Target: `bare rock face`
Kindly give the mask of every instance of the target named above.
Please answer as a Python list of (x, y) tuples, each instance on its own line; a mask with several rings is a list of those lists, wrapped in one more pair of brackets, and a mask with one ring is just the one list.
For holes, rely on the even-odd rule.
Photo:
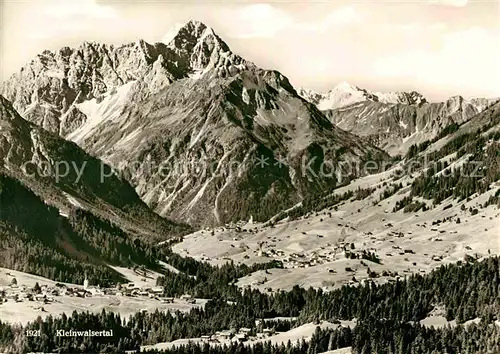
[[(353, 166), (369, 159), (384, 160), (388, 155), (359, 138), (336, 127), (313, 105), (301, 99), (286, 77), (277, 71), (263, 70), (233, 53), (214, 31), (200, 22), (191, 21), (182, 27), (169, 43), (148, 44), (142, 41), (124, 46), (116, 47), (87, 43), (76, 49), (65, 49), (66, 56), (48, 52), (45, 64), (35, 61), (26, 67), (36, 73), (24, 82), (25, 69), (7, 82), (4, 89), (23, 112), (36, 103), (44, 106), (43, 111), (26, 114), (26, 118), (63, 136), (116, 168), (133, 186), (142, 199), (160, 215), (199, 226), (216, 225), (251, 217), (263, 221), (303, 200), (326, 194), (339, 184), (360, 173)], [(57, 68), (65, 68), (59, 76), (49, 75)], [(40, 93), (39, 85), (50, 88)], [(31, 92), (39, 92), (36, 98)]]
[(169, 44), (159, 43), (152, 45), (142, 40), (129, 44), (118, 46), (109, 45), (86, 41), (76, 48), (64, 47), (57, 51), (44, 51), (3, 84), (0, 93), (13, 103), (15, 109), (19, 111), (23, 117), (48, 130), (66, 136), (86, 121), (86, 116), (75, 111), (75, 105), (92, 99), (101, 100), (104, 94), (132, 81), (141, 80), (148, 84), (148, 92), (153, 93), (174, 81), (207, 70), (215, 69), (218, 76), (224, 77), (234, 75), (245, 68), (245, 61), (240, 57), (230, 52), (226, 44), (214, 33), (212, 29), (197, 21), (189, 21), (178, 33)]
[(479, 99), (468, 101), (459, 96), (455, 96), (444, 102), (432, 103), (423, 103), (416, 105), (402, 104), (390, 104), (378, 102), (360, 102), (344, 107), (324, 112), (334, 124), (341, 128), (357, 135), (369, 138), (375, 144), (391, 154), (405, 154), (411, 145), (421, 143), (427, 140), (431, 140), (452, 124), (459, 125), (466, 122), (492, 104), (496, 100)]
[(102, 158), (121, 171), (134, 186), (145, 202), (161, 215), (196, 225), (217, 225), (254, 216), (258, 220), (266, 220), (281, 210), (288, 208), (306, 198), (324, 194), (356, 172), (339, 163), (355, 163), (367, 158), (384, 159), (386, 154), (358, 138), (333, 126), (319, 110), (300, 99), (286, 78), (278, 72), (258, 69), (243, 71), (233, 76), (220, 76), (216, 67), (199, 76), (176, 80), (155, 95), (144, 95), (147, 86), (142, 80), (120, 88), (117, 92), (99, 103), (93, 102), (89, 111), (104, 112), (98, 117), (91, 117), (100, 124), (85, 124), (68, 136), (86, 150)]
[(27, 119), (41, 126), (50, 131), (58, 133), (71, 130), (75, 124), (71, 117), (82, 123), (86, 118), (70, 113), (70, 117), (64, 116), (67, 112), (71, 112), (73, 106), (86, 100), (98, 97), (109, 90), (136, 78), (144, 73), (153, 60), (152, 58), (156, 53), (143, 42), (118, 47), (86, 42), (74, 49), (66, 47), (54, 52), (46, 51), (40, 54), (7, 81), (2, 88), (2, 94), (8, 99), (12, 101), (15, 108)]
[(478, 98), (467, 100), (460, 96), (454, 96), (444, 102), (430, 103), (417, 91), (381, 93), (367, 90), (342, 82), (333, 89), (324, 94), (317, 93), (311, 90), (303, 89), (298, 90), (299, 95), (306, 100), (316, 105), (336, 126), (362, 137), (366, 137), (373, 143), (393, 155), (405, 154), (411, 145), (432, 139), (452, 124), (462, 124), (494, 103), (495, 99)]

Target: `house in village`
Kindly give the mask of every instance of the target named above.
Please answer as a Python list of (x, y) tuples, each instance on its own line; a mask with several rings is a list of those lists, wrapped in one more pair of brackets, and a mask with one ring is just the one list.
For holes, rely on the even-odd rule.
[(247, 340), (248, 338), (247, 334), (245, 333), (238, 333), (237, 335), (236, 333), (235, 339), (240, 342), (243, 342)]
[(274, 334), (275, 334), (275, 332), (274, 328), (265, 328), (264, 330), (263, 328), (263, 333), (268, 336), (270, 336)]
[[(120, 289), (107, 288), (103, 289), (103, 295), (109, 295), (113, 296), (114, 295), (120, 296), (122, 295), (122, 291), (121, 293)], [(120, 295), (117, 294), (120, 293)]]
[(156, 296), (164, 296), (164, 288), (160, 286), (157, 286), (150, 289), (150, 293), (155, 295)]
[(249, 328), (243, 327), (239, 329), (239, 333), (242, 334), (250, 335), (248, 334), (250, 334), (252, 330)]
[(189, 294), (185, 294), (181, 296), (180, 299), (186, 302), (186, 303), (195, 304), (196, 302), (196, 300)]
[(216, 333), (217, 339), (224, 340), (228, 340), (232, 338), (233, 337), (233, 333), (230, 331), (221, 331)]
[(16, 293), (9, 293), (6, 297), (6, 299), (10, 299), (16, 301), (17, 301), (18, 297), (18, 294)]

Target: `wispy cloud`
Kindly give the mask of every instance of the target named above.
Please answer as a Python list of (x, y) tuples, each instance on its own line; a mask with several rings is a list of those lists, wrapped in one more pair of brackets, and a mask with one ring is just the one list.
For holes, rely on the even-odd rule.
[(323, 32), (335, 26), (347, 25), (352, 24), (360, 23), (361, 19), (360, 15), (356, 12), (354, 8), (350, 6), (346, 6), (337, 9), (328, 14), (325, 18), (319, 21), (302, 23), (298, 23), (296, 26), (297, 29), (303, 29), (311, 31), (316, 31)]
[(414, 22), (402, 23), (387, 23), (380, 27), (379, 29), (387, 31), (398, 32), (403, 35), (413, 33), (422, 34), (423, 32), (427, 32), (431, 35), (435, 35), (440, 32), (446, 29), (446, 24), (441, 22), (432, 23), (432, 24), (422, 22), (418, 22)]
[(420, 82), (445, 88), (450, 87), (457, 88), (457, 92), (463, 87), (479, 90), (492, 87), (494, 82), (494, 91), (500, 96), (500, 69), (497, 64), (500, 60), (500, 48), (496, 45), (500, 32), (476, 27), (464, 30), (442, 34), (440, 41), (440, 47), (436, 50), (418, 50), (402, 52), (387, 56), (375, 61), (374, 68), (377, 75), (382, 77), (407, 79), (414, 78)]
[(88, 29), (97, 22), (108, 21), (115, 21), (119, 19), (117, 11), (112, 6), (98, 4), (95, 0), (74, 0), (70, 1), (64, 0), (41, 0), (35, 5), (39, 8), (38, 16), (34, 17), (30, 27), (32, 30), (27, 36), (34, 39), (53, 38), (59, 36), (70, 36), (73, 34), (80, 33)]
[(354, 8), (350, 6), (341, 7), (334, 10), (318, 21), (304, 22), (299, 21), (288, 13), (269, 4), (254, 4), (228, 11), (228, 13), (224, 15), (230, 22), (235, 24), (232, 28), (231, 36), (237, 38), (266, 38), (273, 37), (280, 32), (288, 30), (298, 31), (323, 32), (335, 26), (347, 25), (361, 22), (361, 18)]
[(279, 32), (284, 30), (292, 25), (294, 21), (292, 17), (288, 13), (269, 4), (253, 4), (232, 10), (224, 10), (223, 17), (233, 24), (231, 36), (237, 38), (250, 38), (261, 37), (259, 38), (273, 37)]
[(76, 18), (93, 19), (110, 19), (118, 17), (116, 10), (110, 6), (97, 4), (95, 0), (74, 0), (70, 1), (64, 0), (56, 0), (48, 3), (44, 12), (46, 15), (60, 19)]
[(75, 33), (81, 33), (91, 28), (89, 24), (81, 22), (70, 22), (63, 24), (59, 24), (59, 26), (53, 26), (47, 25), (43, 26), (36, 30), (31, 31), (27, 34), (28, 38), (37, 40), (41, 40), (55, 38), (64, 34), (70, 36)]
[(462, 7), (467, 5), (468, 1), (469, 0), (428, 0), (429, 3), (439, 5), (449, 6), (458, 7)]

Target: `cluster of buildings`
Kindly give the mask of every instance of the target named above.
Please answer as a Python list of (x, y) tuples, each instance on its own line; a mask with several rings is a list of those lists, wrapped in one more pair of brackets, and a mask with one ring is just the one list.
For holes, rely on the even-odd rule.
[(266, 256), (282, 262), (284, 268), (306, 268), (334, 261), (344, 257), (343, 251), (344, 253), (345, 244), (339, 244), (334, 246), (327, 244), (326, 246), (322, 246), (320, 250), (309, 252), (295, 252), (287, 254), (282, 250), (278, 250), (271, 248), (264, 250), (260, 249), (258, 252), (258, 256)]
[[(132, 283), (121, 285), (111, 288), (101, 288), (99, 285), (95, 286), (90, 286), (86, 278), (82, 286), (71, 286), (57, 282), (53, 285), (39, 285), (36, 283), (34, 287), (28, 287), (25, 285), (18, 285), (16, 279), (8, 286), (0, 289), (0, 304), (10, 301), (20, 302), (27, 301), (35, 301), (45, 305), (56, 301), (56, 297), (63, 296), (86, 298), (97, 296), (118, 296), (141, 297), (146, 297), (155, 299), (163, 303), (174, 303), (174, 298), (165, 296), (164, 288), (160, 286), (150, 287), (146, 288), (137, 286)], [(181, 301), (192, 304), (197, 302), (191, 295), (187, 294), (180, 297)]]
[[(170, 299), (165, 297), (164, 289), (160, 286), (152, 287), (139, 287), (133, 283), (129, 283), (122, 286), (118, 286), (114, 288), (107, 288), (103, 290), (103, 294), (106, 295), (122, 296), (137, 297), (139, 296), (152, 298), (163, 299), (163, 302), (168, 302), (173, 302), (173, 298), (169, 301)], [(98, 291), (98, 289), (94, 287), (88, 287), (87, 289), (90, 291)]]
[(241, 328), (238, 330), (233, 329), (224, 331), (218, 331), (211, 335), (207, 335), (201, 336), (201, 341), (209, 343), (219, 343), (231, 340), (231, 341), (235, 341), (244, 342), (251, 340), (265, 338), (269, 337), (275, 333), (274, 329), (270, 328), (266, 328), (259, 332), (256, 331), (249, 328)]
[(52, 286), (46, 285), (38, 285), (38, 283), (33, 287), (28, 287), (25, 285), (19, 285), (14, 281), (7, 287), (0, 289), (0, 303), (11, 301), (17, 302), (30, 301), (38, 302), (41, 304), (46, 304), (54, 302), (57, 296), (85, 297), (92, 296), (92, 293), (82, 288), (74, 287), (70, 287), (64, 284), (57, 283)]

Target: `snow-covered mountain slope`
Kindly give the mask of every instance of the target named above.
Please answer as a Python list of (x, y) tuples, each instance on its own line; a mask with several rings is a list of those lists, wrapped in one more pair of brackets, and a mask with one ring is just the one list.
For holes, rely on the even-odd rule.
[[(181, 28), (168, 44), (146, 44), (110, 48), (95, 44), (87, 47), (81, 56), (88, 59), (83, 66), (92, 68), (91, 72), (100, 72), (101, 81), (109, 82), (105, 91), (90, 78), (85, 90), (73, 83), (69, 85), (77, 97), (71, 109), (61, 114), (58, 132), (122, 171), (144, 201), (162, 215), (198, 225), (219, 224), (251, 217), (262, 220), (302, 200), (326, 193), (338, 183), (341, 174), (346, 178), (355, 174), (346, 163), (354, 164), (367, 159), (386, 159), (386, 154), (355, 136), (335, 127), (315, 106), (301, 99), (286, 77), (276, 71), (261, 69), (230, 51), (227, 45), (209, 27), (192, 20)], [(37, 78), (27, 83), (15, 81), (5, 87), (15, 96), (38, 86)], [(51, 77), (54, 95), (44, 97), (53, 107), (66, 90), (57, 90), (58, 78)], [(111, 68), (127, 71), (123, 63), (135, 74), (122, 79), (117, 86), (111, 79), (117, 76)], [(114, 66), (93, 58), (93, 48), (104, 48), (95, 58), (106, 58), (108, 53), (116, 58)], [(38, 112), (28, 119), (44, 125), (43, 119)], [(117, 55), (118, 48), (127, 48), (127, 60)], [(40, 67), (38, 77), (45, 77), (49, 67)], [(76, 71), (72, 61), (68, 67), (68, 72)]]
[(13, 103), (14, 107), (26, 119), (62, 136), (66, 136), (85, 122), (88, 117), (75, 106), (90, 99), (99, 101), (122, 85), (140, 79), (147, 84), (149, 92), (154, 92), (180, 78), (201, 76), (203, 70), (216, 70), (219, 75), (233, 74), (245, 68), (245, 63), (239, 56), (232, 54), (226, 44), (214, 33), (212, 29), (197, 21), (190, 21), (180, 29), (170, 43), (149, 44), (142, 40), (119, 46), (110, 45), (93, 42), (85, 42), (76, 48), (64, 47), (56, 51), (47, 50), (38, 55), (4, 83), (0, 89), (0, 93)]
[(419, 93), (414, 91), (410, 92), (391, 92), (387, 93), (375, 92), (357, 87), (344, 81), (340, 83), (331, 90), (325, 93), (318, 93), (312, 90), (300, 88), (298, 91), (299, 95), (310, 102), (316, 104), (320, 110), (330, 110), (350, 105), (354, 103), (367, 101), (376, 102), (396, 104), (401, 103), (401, 104), (416, 105), (426, 102), (426, 99)]

